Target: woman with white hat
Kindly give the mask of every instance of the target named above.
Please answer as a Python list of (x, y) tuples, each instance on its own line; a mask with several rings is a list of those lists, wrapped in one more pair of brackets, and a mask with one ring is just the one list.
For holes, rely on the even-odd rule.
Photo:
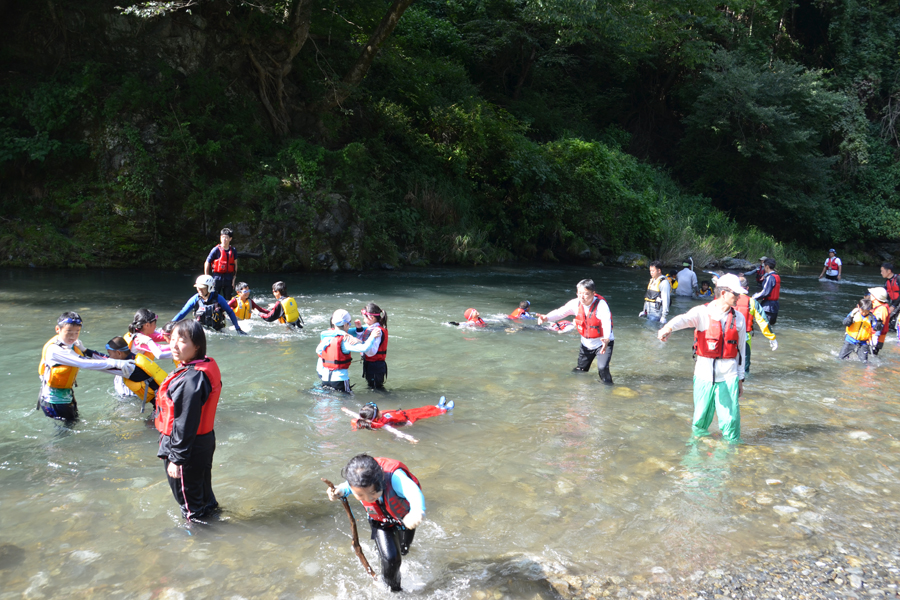
[(331, 328), (321, 333), (321, 340), (316, 349), (318, 357), (317, 366), (317, 371), (322, 380), (323, 385), (345, 393), (352, 393), (349, 381), (349, 368), (352, 358), (350, 352), (364, 353), (372, 348), (379, 345), (381, 337), (381, 330), (377, 327), (365, 341), (359, 341), (349, 333), (349, 325), (351, 321), (351, 316), (347, 310), (339, 309), (333, 313), (331, 321)]
[(872, 354), (877, 355), (883, 346), (889, 328), (888, 325), (890, 317), (890, 306), (886, 289), (883, 287), (868, 288), (869, 295), (873, 302), (873, 314), (875, 318), (881, 321), (883, 325), (876, 344), (872, 347)]

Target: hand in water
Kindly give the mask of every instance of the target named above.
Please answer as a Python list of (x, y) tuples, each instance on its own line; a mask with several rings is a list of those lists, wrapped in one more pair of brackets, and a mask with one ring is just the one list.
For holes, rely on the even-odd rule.
[(238, 331), (237, 329), (238, 334), (241, 335), (245, 336), (249, 334), (245, 331), (239, 329)]
[(659, 341), (666, 342), (671, 332), (665, 327), (664, 327), (657, 331), (657, 336), (659, 340)]
[(404, 526), (408, 529), (415, 529), (423, 521), (424, 517), (424, 513), (420, 512), (410, 512), (402, 519)]
[(536, 313), (536, 314), (538, 325), (543, 325), (546, 321), (546, 315)]
[(777, 350), (778, 346), (778, 344), (777, 340), (774, 339), (769, 341), (771, 347), (772, 352), (773, 351)]
[(647, 314), (645, 310), (642, 310), (638, 315), (639, 318), (645, 317), (646, 315)]
[(666, 317), (662, 317), (660, 320), (661, 325), (662, 324), (665, 324), (667, 322), (667, 318)]

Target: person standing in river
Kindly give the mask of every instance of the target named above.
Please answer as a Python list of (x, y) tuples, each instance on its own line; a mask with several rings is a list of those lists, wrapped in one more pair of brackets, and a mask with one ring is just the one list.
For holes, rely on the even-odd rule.
[(692, 423), (694, 436), (707, 436), (714, 416), (718, 416), (719, 426), (726, 441), (736, 443), (740, 441), (740, 423), (739, 398), (743, 391), (746, 324), (743, 315), (734, 309), (740, 295), (748, 293), (734, 274), (726, 274), (718, 279), (714, 293), (715, 299), (710, 303), (695, 307), (685, 314), (676, 316), (658, 331), (658, 340), (665, 342), (673, 331), (694, 327), (694, 348), (696, 355), (693, 383), (694, 411)]
[(231, 244), (233, 233), (230, 228), (223, 228), (220, 233), (220, 243), (211, 250), (204, 264), (204, 275), (212, 275), (215, 281), (215, 291), (227, 301), (233, 297), (236, 282), (237, 260), (237, 251)]
[(682, 270), (677, 273), (677, 278), (678, 284), (675, 292), (676, 296), (680, 296), (691, 297), (697, 293), (699, 286), (697, 277), (691, 267), (691, 263), (684, 260)]
[[(888, 300), (891, 308), (890, 327), (896, 328), (896, 320), (898, 312), (900, 312), (900, 277), (894, 273), (894, 263), (884, 262), (880, 269), (881, 275), (885, 280), (884, 287), (888, 296)], [(887, 329), (888, 325), (886, 322), (885, 326)]]
[(766, 256), (761, 256), (759, 261), (755, 268), (742, 274), (748, 278), (753, 274), (758, 287), (762, 288), (763, 284), (763, 280), (765, 276), (765, 268), (764, 264), (767, 258)]
[(763, 287), (761, 291), (753, 295), (753, 299), (759, 301), (762, 306), (767, 318), (770, 328), (774, 326), (776, 322), (780, 308), (779, 302), (781, 285), (781, 279), (779, 274), (775, 271), (776, 263), (775, 259), (770, 258), (766, 258), (764, 262), (765, 272), (763, 279)]
[(538, 314), (538, 324), (541, 325), (548, 321), (555, 322), (570, 316), (575, 315), (575, 325), (581, 336), (581, 343), (577, 365), (573, 370), (577, 372), (589, 372), (593, 360), (597, 358), (598, 374), (603, 384), (614, 385), (609, 369), (614, 343), (612, 317), (607, 303), (603, 297), (595, 293), (595, 285), (592, 279), (583, 279), (577, 285), (577, 297), (559, 308), (547, 314)]
[(649, 322), (655, 321), (665, 324), (667, 319), (670, 304), (671, 294), (671, 286), (661, 269), (662, 265), (660, 261), (652, 261), (649, 265), (649, 270), (651, 279), (647, 287), (643, 309), (638, 317), (646, 317)]
[(195, 521), (206, 517), (219, 506), (211, 486), (211, 471), (216, 444), (214, 425), (216, 410), (222, 388), (220, 369), (214, 359), (207, 356), (206, 336), (203, 327), (195, 321), (186, 320), (176, 324), (171, 335), (171, 352), (180, 365), (160, 384), (157, 396), (157, 412), (154, 425), (160, 434), (157, 456), (164, 461), (166, 476), (172, 492), (186, 521)]
[(842, 263), (841, 259), (836, 257), (836, 252), (833, 248), (828, 251), (828, 257), (824, 264), (823, 269), (818, 278), (820, 279), (825, 278), (832, 281), (841, 281)]

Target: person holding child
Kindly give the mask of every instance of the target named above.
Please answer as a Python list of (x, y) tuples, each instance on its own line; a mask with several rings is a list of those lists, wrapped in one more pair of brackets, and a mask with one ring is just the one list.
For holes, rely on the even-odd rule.
[(358, 352), (363, 354), (372, 348), (378, 348), (381, 342), (382, 328), (374, 328), (364, 341), (357, 340), (349, 333), (350, 315), (346, 310), (338, 309), (333, 314), (331, 321), (331, 328), (322, 332), (320, 341), (315, 351), (318, 357), (317, 370), (323, 385), (347, 394), (352, 393), (349, 381), (349, 368), (352, 358), (350, 352)]

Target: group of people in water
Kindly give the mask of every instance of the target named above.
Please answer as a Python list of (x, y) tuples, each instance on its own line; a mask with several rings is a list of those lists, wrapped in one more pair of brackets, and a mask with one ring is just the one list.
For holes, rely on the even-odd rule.
[[(271, 287), (275, 303), (264, 309), (251, 300), (249, 285), (236, 281), (237, 255), (227, 228), (204, 264), (205, 273), (195, 280), (196, 292), (170, 322), (158, 329), (158, 316), (147, 308), (138, 309), (125, 335), (111, 338), (102, 352), (86, 348), (79, 338), (84, 322), (76, 312), (63, 312), (56, 322), (56, 335), (44, 345), (39, 366), (41, 385), (38, 407), (50, 418), (71, 422), (79, 417), (73, 388), (80, 368), (114, 374), (118, 393), (138, 396), (141, 406), (152, 404), (154, 424), (160, 435), (158, 450), (171, 490), (187, 521), (204, 521), (219, 507), (210, 481), (215, 444), (215, 414), (222, 391), (222, 377), (217, 362), (208, 355), (205, 328), (221, 330), (229, 318), (238, 333), (244, 333), (240, 324), (254, 314), (292, 329), (304, 328), (298, 306), (281, 281)], [(694, 409), (692, 423), (694, 435), (706, 435), (715, 415), (725, 441), (740, 442), (739, 399), (749, 367), (754, 322), (775, 351), (779, 345), (772, 329), (778, 318), (781, 283), (774, 259), (762, 257), (758, 267), (744, 274), (712, 273), (708, 296), (688, 262), (671, 282), (657, 260), (649, 264), (650, 278), (640, 316), (659, 325), (657, 337), (665, 342), (675, 330), (694, 328)], [(401, 590), (400, 565), (426, 512), (420, 482), (403, 461), (361, 454), (352, 458), (343, 471), (346, 482), (328, 491), (330, 501), (355, 496), (365, 508), (381, 562), (382, 579), (391, 590)], [(364, 323), (343, 309), (335, 310), (316, 347), (317, 372), (325, 388), (352, 395), (349, 369), (354, 352), (362, 355), (363, 377), (371, 390), (383, 390), (387, 376), (388, 316), (377, 304), (369, 303), (360, 311)], [(581, 341), (574, 371), (588, 372), (596, 359), (600, 382), (613, 385), (610, 366), (615, 344), (611, 310), (591, 279), (583, 279), (576, 285), (576, 297), (546, 314), (532, 311), (530, 301), (523, 301), (507, 318), (517, 321), (533, 320), (561, 332), (577, 330)], [(885, 287), (872, 288), (845, 319), (845, 342), (840, 358), (856, 353), (865, 361), (870, 346), (876, 355), (900, 306), (900, 286), (891, 264), (882, 265)], [(353, 415), (352, 429), (385, 429), (397, 433), (394, 427), (447, 413), (455, 404), (442, 397), (438, 405), (384, 412), (372, 401)], [(680, 294), (711, 301), (692, 307), (687, 313), (669, 318), (673, 288)], [(468, 308), (459, 327), (484, 328), (487, 324), (475, 308)], [(839, 281), (842, 266), (831, 250), (823, 275), (835, 272)], [(751, 296), (746, 282), (753, 275), (760, 289)], [(157, 363), (174, 361), (169, 373)]]

